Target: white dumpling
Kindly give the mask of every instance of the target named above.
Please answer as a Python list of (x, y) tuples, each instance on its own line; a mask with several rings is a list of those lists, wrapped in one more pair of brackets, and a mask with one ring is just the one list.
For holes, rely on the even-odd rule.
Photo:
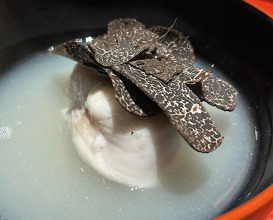
[(155, 185), (158, 181), (159, 177), (167, 166), (171, 163), (174, 156), (178, 148), (181, 138), (164, 114), (159, 114), (152, 117), (141, 117), (133, 115), (124, 110), (114, 97), (114, 91), (111, 83), (108, 78), (90, 73), (92, 71), (78, 63), (71, 77), (69, 92), (72, 102), (71, 120), (73, 136), (73, 140), (77, 150), (82, 159), (92, 167), (99, 173), (109, 179), (133, 187), (150, 187)]

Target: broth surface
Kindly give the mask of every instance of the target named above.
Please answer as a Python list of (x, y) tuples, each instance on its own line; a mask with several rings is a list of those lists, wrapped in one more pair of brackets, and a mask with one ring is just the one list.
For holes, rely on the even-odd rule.
[[(255, 151), (254, 146), (255, 138), (253, 126), (247, 107), (239, 93), (236, 109), (232, 112), (225, 112), (205, 104), (210, 114), (225, 137), (221, 146), (212, 153), (206, 154), (195, 152), (181, 139), (181, 145), (172, 169), (169, 170), (159, 186), (151, 189), (132, 188), (107, 180), (98, 174), (81, 160), (76, 151), (71, 138), (71, 132), (69, 123), (64, 116), (69, 107), (69, 102), (67, 91), (70, 76), (76, 63), (66, 58), (46, 53), (41, 53), (17, 65), (11, 70), (0, 77), (0, 128), (6, 126), (12, 130), (10, 137), (0, 139), (0, 220), (21, 219), (29, 220), (40, 219), (95, 219), (99, 220), (114, 219), (148, 219), (209, 219), (216, 216), (230, 204), (244, 186), (248, 178), (255, 160)], [(195, 66), (213, 69), (214, 76), (219, 76), (220, 72), (200, 61)]]

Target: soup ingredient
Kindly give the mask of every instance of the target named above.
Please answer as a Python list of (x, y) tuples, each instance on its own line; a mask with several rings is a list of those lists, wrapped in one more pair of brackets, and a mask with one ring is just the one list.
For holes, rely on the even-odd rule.
[(143, 76), (141, 71), (127, 64), (123, 65), (115, 68), (119, 71), (126, 74), (132, 81), (148, 95), (151, 99), (155, 100), (169, 118), (171, 123), (175, 125), (180, 133), (181, 133), (187, 142), (191, 144), (192, 147), (198, 151), (205, 152), (213, 151), (221, 142), (223, 137), (216, 129), (216, 127), (211, 118), (208, 114), (205, 108), (201, 103), (199, 98), (183, 83), (182, 84), (178, 75), (167, 85), (161, 81), (155, 78), (151, 75)]
[[(133, 99), (125, 85), (121, 83), (116, 71), (129, 80), (148, 97), (160, 107), (169, 118), (171, 122), (193, 149), (202, 152), (210, 152), (216, 149), (222, 142), (223, 136), (216, 128), (216, 126), (201, 101), (205, 101), (221, 109), (231, 111), (235, 108), (237, 92), (232, 86), (222, 80), (215, 78), (210, 78), (211, 73), (204, 70), (197, 70), (193, 65), (194, 59), (192, 46), (186, 38), (180, 33), (160, 26), (146, 29), (144, 25), (134, 19), (118, 19), (108, 23), (108, 30), (107, 34), (98, 37), (86, 45), (74, 42), (69, 42), (59, 46), (53, 53), (58, 53), (58, 51), (69, 54), (73, 59), (86, 65), (96, 66), (97, 69), (105, 70), (113, 81), (117, 80), (118, 83), (113, 83), (116, 91), (127, 90), (126, 92), (115, 93), (117, 100), (129, 111), (141, 116), (145, 115), (141, 109)], [(123, 98), (122, 94), (127, 94), (127, 99)], [(200, 84), (195, 86), (188, 85)]]
[[(151, 118), (140, 118), (127, 112), (115, 101), (113, 88), (110, 81), (106, 78), (94, 74), (95, 70), (91, 70), (82, 65), (78, 64), (75, 69), (71, 77), (69, 92), (71, 100), (73, 100), (73, 108), (71, 112), (71, 120), (73, 136), (73, 140), (81, 157), (99, 173), (108, 179), (134, 187), (149, 187), (153, 186), (158, 182), (159, 176), (172, 160), (179, 146), (180, 138), (168, 121), (164, 113)], [(97, 86), (90, 87), (92, 84)]]
[(233, 87), (226, 82), (221, 79), (214, 77), (209, 77), (202, 82), (202, 87), (201, 92), (202, 94), (200, 98), (201, 99), (212, 105), (214, 105), (218, 108), (224, 110), (229, 111), (234, 109), (236, 105), (236, 100), (234, 96), (236, 94)]
[(181, 33), (172, 29), (166, 28), (168, 27), (159, 26), (156, 26), (148, 28), (148, 30), (160, 36), (164, 36), (164, 38), (159, 42), (162, 44), (167, 46), (178, 61), (183, 64), (184, 67), (187, 66), (191, 67), (194, 63), (195, 57), (193, 48), (190, 42), (187, 37), (186, 37)]
[(72, 59), (89, 67), (93, 67), (98, 73), (103, 74), (108, 74), (111, 80), (115, 90), (115, 97), (126, 110), (136, 115), (143, 116), (150, 116), (155, 114), (159, 112), (160, 108), (153, 102), (140, 90), (129, 80), (125, 77), (111, 69), (100, 66), (98, 66), (92, 55), (90, 50), (86, 46), (82, 45), (77, 42), (67, 42), (60, 45), (55, 48), (52, 52), (54, 54), (58, 54)]

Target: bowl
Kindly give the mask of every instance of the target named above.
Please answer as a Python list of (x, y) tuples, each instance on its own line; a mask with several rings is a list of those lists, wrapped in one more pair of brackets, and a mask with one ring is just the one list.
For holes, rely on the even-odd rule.
[(273, 175), (272, 124), (273, 93), (272, 88), (273, 79), (272, 70), (272, 57), (270, 53), (273, 47), (273, 23), (271, 19), (256, 9), (243, 2), (227, 1), (202, 1), (194, 0), (168, 1), (166, 5), (156, 1), (124, 1), (110, 2), (102, 0), (97, 2), (52, 0), (38, 1), (29, 0), (17, 1), (11, 1), (3, 0), (0, 9), (0, 75), (11, 68), (14, 64), (22, 61), (25, 57), (46, 49), (52, 45), (56, 45), (64, 41), (77, 38), (79, 33), (83, 36), (97, 36), (105, 32), (105, 27), (110, 20), (122, 17), (133, 17), (143, 22), (146, 26), (159, 25), (169, 26), (177, 18), (175, 28), (188, 36), (195, 50), (195, 54), (207, 63), (213, 64), (224, 72), (226, 78), (231, 80), (238, 89), (247, 104), (248, 109), (251, 114), (255, 133), (255, 147), (257, 151), (257, 160), (249, 178), (244, 187), (229, 206), (222, 211), (223, 214), (215, 219), (221, 220), (226, 219), (250, 219), (257, 215), (266, 215), (272, 207), (273, 195), (272, 181)]

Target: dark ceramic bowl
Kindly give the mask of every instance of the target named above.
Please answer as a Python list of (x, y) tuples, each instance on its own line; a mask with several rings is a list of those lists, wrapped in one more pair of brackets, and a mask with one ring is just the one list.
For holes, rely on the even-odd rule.
[(258, 160), (248, 182), (230, 207), (226, 211), (230, 210), (244, 203), (257, 195), (271, 185), (273, 176), (272, 121), (273, 95), (273, 76), (272, 65), (273, 57), (272, 53), (273, 45), (273, 21), (257, 10), (242, 2), (236, 1), (208, 1), (186, 0), (161, 2), (157, 1), (123, 1), (117, 2), (101, 0), (96, 2), (57, 0), (46, 0), (42, 1), (28, 0), (16, 1), (2, 0), (0, 4), (0, 74), (10, 68), (12, 64), (29, 55), (57, 44), (78, 37), (77, 34), (95, 36), (103, 33), (108, 22), (118, 17), (134, 17), (148, 26), (158, 24), (169, 26), (177, 17), (176, 29), (183, 31), (184, 35), (189, 35), (196, 54), (207, 62), (213, 63), (226, 74), (239, 89), (241, 94), (246, 100), (252, 113), (255, 124), (255, 129), (259, 134), (256, 139), (256, 147), (258, 151)]

